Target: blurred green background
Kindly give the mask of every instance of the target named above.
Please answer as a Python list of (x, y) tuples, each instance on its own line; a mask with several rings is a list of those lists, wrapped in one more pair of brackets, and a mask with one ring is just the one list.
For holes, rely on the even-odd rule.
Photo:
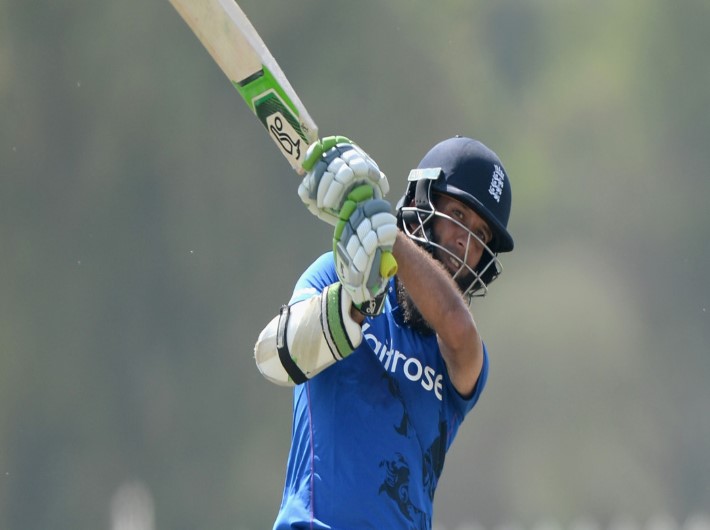
[[(505, 273), (473, 310), (492, 354), (490, 385), (451, 449), (435, 500), (437, 529), (558, 528), (710, 527), (710, 208), (710, 2), (706, 0), (496, 1), (242, 0), (241, 4), (274, 53), (324, 135), (345, 134), (359, 142), (389, 175), (395, 199), (403, 192), (406, 174), (433, 143), (457, 133), (477, 137), (498, 151), (512, 179), (514, 254), (504, 256)], [(253, 365), (252, 348), (258, 333), (288, 297), (300, 272), (329, 245), (330, 230), (308, 213), (295, 195), (298, 181), (232, 87), (167, 1), (66, 0), (58, 2), (0, 0), (0, 529), (262, 529), (270, 526), (279, 504), (290, 431), (290, 391), (266, 383)]]

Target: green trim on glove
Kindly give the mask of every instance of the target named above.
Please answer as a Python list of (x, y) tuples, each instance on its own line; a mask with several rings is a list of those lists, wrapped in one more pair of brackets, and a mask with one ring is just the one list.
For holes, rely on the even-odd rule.
[(350, 218), (357, 208), (359, 204), (374, 197), (374, 191), (372, 187), (366, 183), (355, 188), (349, 193), (345, 202), (339, 213), (339, 221), (336, 225), (334, 232), (333, 243), (333, 249), (336, 253), (336, 248), (338, 243), (341, 239), (342, 234)]
[[(347, 201), (352, 201), (356, 203), (360, 203), (373, 198), (374, 196), (374, 190), (372, 186), (368, 184), (363, 184), (354, 188), (353, 188), (347, 196)], [(343, 219), (342, 215), (340, 219)]]
[(323, 154), (338, 144), (343, 143), (354, 144), (351, 140), (344, 136), (330, 136), (318, 140), (311, 145), (308, 150), (305, 158), (302, 164), (303, 169), (310, 171)]
[[(327, 327), (327, 332), (339, 355), (344, 358), (354, 351), (355, 347), (352, 343), (345, 328), (344, 316), (342, 312), (342, 285), (338, 282), (329, 286), (325, 294), (326, 298), (325, 308)], [(350, 318), (349, 314), (346, 318)]]

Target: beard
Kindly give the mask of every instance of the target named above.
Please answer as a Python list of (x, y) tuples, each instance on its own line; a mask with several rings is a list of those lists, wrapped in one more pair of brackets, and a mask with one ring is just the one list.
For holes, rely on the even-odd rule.
[(435, 332), (431, 326), (422, 315), (411, 298), (404, 285), (400, 282), (396, 280), (396, 294), (401, 316), (405, 324), (416, 332), (425, 335), (433, 335)]

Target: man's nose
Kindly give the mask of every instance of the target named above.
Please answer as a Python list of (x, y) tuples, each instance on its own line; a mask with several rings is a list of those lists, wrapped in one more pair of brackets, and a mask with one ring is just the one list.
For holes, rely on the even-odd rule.
[(454, 240), (457, 247), (458, 248), (465, 252), (469, 246), (471, 238), (470, 232), (461, 226), (455, 223), (454, 228), (455, 231), (454, 236)]

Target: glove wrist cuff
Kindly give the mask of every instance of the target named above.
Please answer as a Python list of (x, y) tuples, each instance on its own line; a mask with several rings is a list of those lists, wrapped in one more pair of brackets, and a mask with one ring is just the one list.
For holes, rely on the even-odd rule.
[(353, 305), (351, 296), (342, 286), (339, 281), (326, 288), (322, 296), (322, 327), (325, 339), (332, 353), (342, 359), (346, 357), (358, 347), (362, 340), (362, 328), (350, 315), (350, 309)]

